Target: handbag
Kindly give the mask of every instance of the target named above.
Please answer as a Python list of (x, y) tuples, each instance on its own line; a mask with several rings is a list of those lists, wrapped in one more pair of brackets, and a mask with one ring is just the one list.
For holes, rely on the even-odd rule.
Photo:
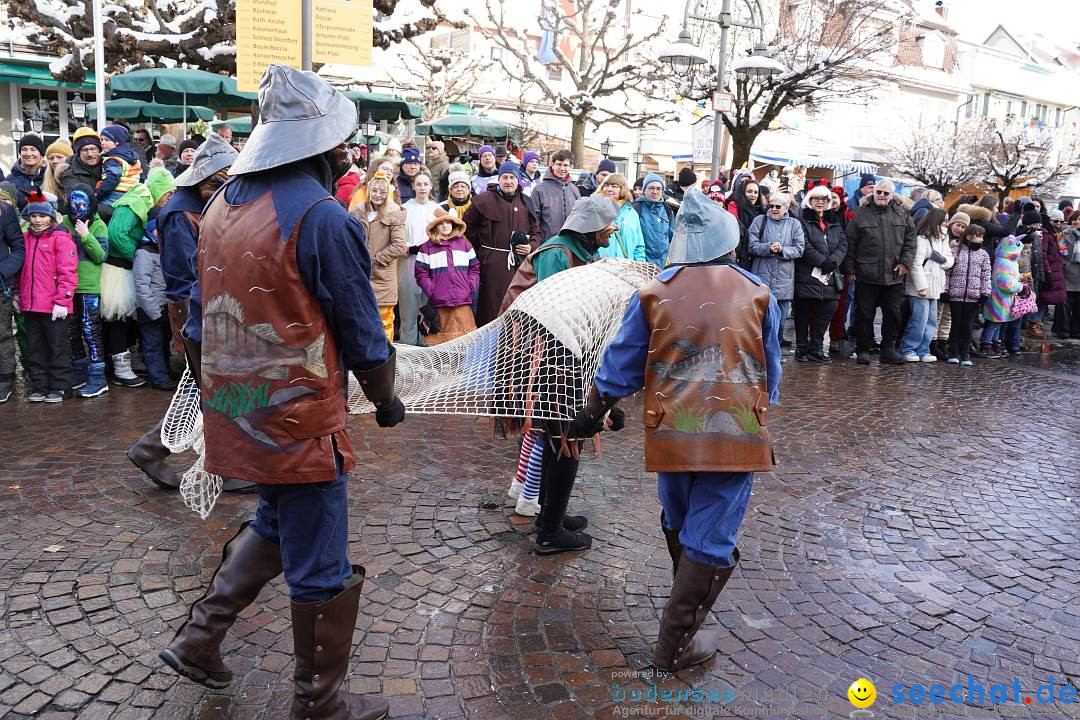
[(1015, 297), (1010, 312), (1010, 319), (1015, 320), (1019, 319), (1027, 315), (1038, 311), (1035, 293), (1029, 285), (1025, 283), (1019, 293)]
[(835, 290), (840, 293), (843, 293), (844, 289), (844, 282), (843, 278), (839, 272), (834, 271), (832, 274), (832, 283)]

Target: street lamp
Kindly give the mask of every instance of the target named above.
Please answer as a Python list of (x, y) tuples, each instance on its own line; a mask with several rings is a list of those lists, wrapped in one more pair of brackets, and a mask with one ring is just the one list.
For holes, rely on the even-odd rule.
[(377, 133), (378, 127), (377, 123), (375, 122), (371, 113), (369, 113), (367, 120), (361, 124), (361, 130), (364, 135), (369, 138)]
[[(693, 66), (706, 63), (708, 58), (704, 51), (694, 45), (687, 26), (690, 19), (719, 24), (720, 28), (719, 60), (717, 66), (716, 89), (717, 94), (725, 92), (725, 71), (729, 28), (733, 26), (757, 30), (763, 39), (762, 21), (758, 20), (752, 4), (748, 3), (750, 22), (746, 23), (732, 20), (732, 0), (724, 0), (718, 17), (701, 16), (697, 11), (702, 0), (687, 0), (684, 12), (683, 24), (676, 43), (659, 56), (659, 60), (670, 65), (679, 76), (692, 71)], [(759, 43), (752, 54), (733, 63), (740, 79), (764, 82), (775, 73), (784, 71), (784, 66), (769, 55), (764, 43)], [(713, 144), (711, 163), (711, 178), (719, 177), (722, 134), (722, 111), (714, 110)]]
[(24, 125), (22, 119), (14, 119), (12, 125), (12, 130), (11, 135), (13, 140), (17, 143), (21, 140), (24, 135)]
[(40, 136), (44, 127), (44, 118), (36, 111), (30, 115), (30, 126), (33, 133)]
[(611, 145), (610, 139), (606, 139), (605, 141), (600, 144), (600, 151), (603, 157), (606, 158), (610, 155)]
[(76, 91), (74, 95), (68, 102), (70, 114), (73, 120), (80, 124), (85, 118), (87, 104), (82, 97), (80, 92)]

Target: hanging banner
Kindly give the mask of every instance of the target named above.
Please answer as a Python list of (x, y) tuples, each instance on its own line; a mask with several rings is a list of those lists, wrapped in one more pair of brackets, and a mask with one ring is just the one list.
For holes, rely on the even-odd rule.
[(312, 0), (312, 61), (316, 63), (328, 63), (358, 66), (368, 66), (372, 65), (373, 0)]
[(714, 123), (712, 119), (707, 119), (697, 122), (693, 127), (693, 164), (710, 164), (713, 152), (713, 141)]
[(244, 92), (256, 92), (261, 78), (268, 65), (278, 63), (300, 68), (302, 63), (302, 0), (236, 0), (236, 32), (237, 88)]

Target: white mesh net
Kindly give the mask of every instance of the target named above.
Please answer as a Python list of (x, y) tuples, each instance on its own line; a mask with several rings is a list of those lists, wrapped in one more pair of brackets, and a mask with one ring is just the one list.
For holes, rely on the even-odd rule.
[[(610, 258), (561, 272), (524, 291), (504, 314), (491, 323), (444, 344), (428, 347), (397, 345), (396, 392), (410, 414), (455, 414), (541, 420), (570, 420), (584, 401), (603, 351), (618, 330), (630, 298), (658, 274), (660, 269), (650, 264)], [(206, 519), (222, 489), (221, 477), (204, 472), (202, 454), (202, 421), (198, 389), (190, 372), (186, 371), (169, 407), (162, 429), (162, 441), (172, 453), (194, 448), (200, 458), (183, 476), (180, 491), (186, 505)], [(365, 398), (351, 375), (348, 405), (352, 414), (374, 412), (374, 407)]]
[[(396, 391), (409, 413), (434, 414), (456, 414), (546, 420), (571, 420), (585, 398), (605, 346), (613, 339), (631, 296), (660, 272), (654, 265), (615, 259), (607, 259), (561, 272), (523, 292), (503, 315), (487, 325), (447, 343), (429, 347), (397, 346)], [(352, 413), (374, 412), (374, 408), (364, 397), (355, 378), (351, 378), (348, 404)]]

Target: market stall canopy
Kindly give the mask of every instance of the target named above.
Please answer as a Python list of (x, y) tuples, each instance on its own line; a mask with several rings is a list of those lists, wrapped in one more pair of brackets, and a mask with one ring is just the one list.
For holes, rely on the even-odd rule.
[(252, 129), (251, 116), (243, 116), (214, 122), (211, 125), (214, 130), (222, 126), (229, 126), (232, 130), (234, 134), (244, 136), (250, 136)]
[(416, 133), (424, 135), (435, 135), (453, 137), (477, 136), (491, 138), (508, 138), (511, 132), (511, 127), (506, 123), (495, 119), (474, 115), (459, 115), (455, 114), (444, 116), (430, 122), (416, 125)]
[(757, 162), (783, 166), (829, 169), (841, 174), (851, 174), (856, 173), (877, 174), (877, 165), (867, 162), (832, 159), (809, 155), (782, 154), (775, 155), (756, 152), (750, 152), (750, 158)]
[(351, 91), (343, 91), (346, 97), (357, 104), (360, 122), (366, 121), (369, 113), (375, 121), (383, 120), (396, 122), (400, 119), (420, 119), (423, 115), (422, 109), (419, 105), (388, 95), (349, 90)]
[[(147, 122), (153, 121), (162, 122), (192, 122), (197, 120), (210, 121), (214, 116), (214, 111), (206, 107), (195, 105), (186, 105), (186, 118), (184, 106), (172, 105), (129, 99), (118, 99), (106, 102), (106, 115), (108, 120), (119, 119)], [(96, 118), (96, 104), (88, 104), (87, 113), (91, 119)]]
[(235, 78), (195, 69), (173, 68), (154, 68), (131, 71), (116, 75), (110, 79), (110, 88), (113, 96), (176, 105), (202, 105), (220, 109), (250, 106), (251, 102), (257, 101), (257, 94), (238, 91)]

